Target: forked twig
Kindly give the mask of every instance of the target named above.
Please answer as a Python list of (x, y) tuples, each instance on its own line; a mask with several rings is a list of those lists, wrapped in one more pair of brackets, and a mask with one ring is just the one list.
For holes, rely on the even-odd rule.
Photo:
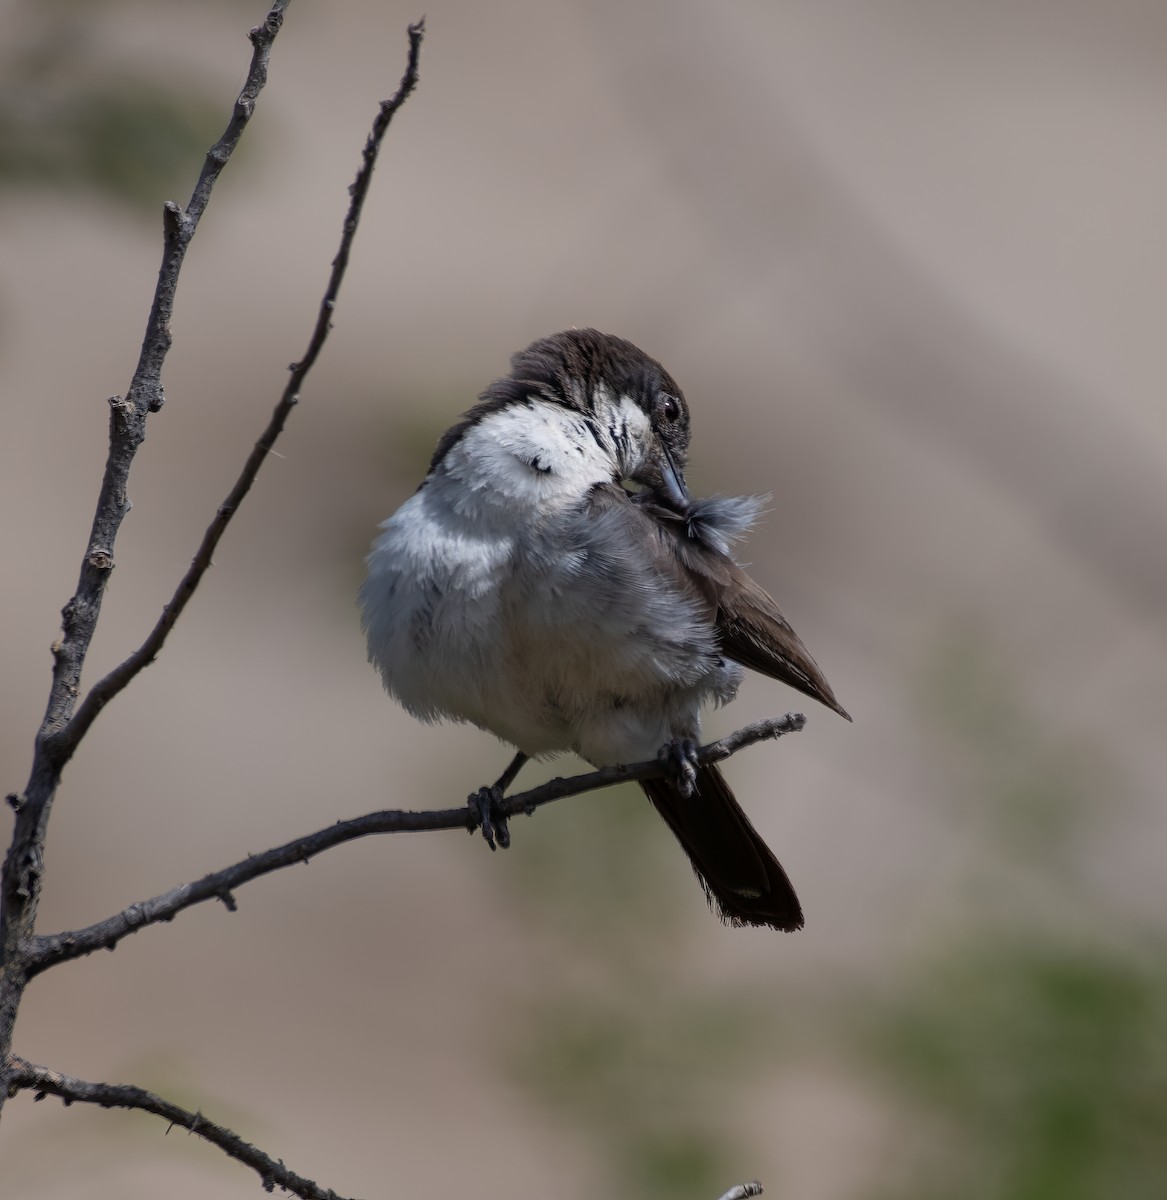
[(130, 468), (144, 438), (147, 415), (161, 409), (164, 399), (160, 373), (172, 340), (170, 323), (180, 270), (217, 178), (240, 140), (266, 80), (272, 44), (280, 29), (288, 0), (274, 0), (264, 21), (248, 33), (254, 49), (247, 75), (224, 133), (208, 153), (185, 211), (171, 202), (164, 206), (164, 253), (139, 358), (126, 398), (111, 399), (109, 448), (94, 518), (76, 590), (62, 611), (62, 635), (52, 648), (54, 661), (49, 701), (35, 741), (32, 768), (24, 792), (7, 797), (16, 814), (12, 839), (0, 875), (0, 1107), (5, 1099), (4, 1077), (16, 1017), (27, 980), (23, 958), (33, 935), (42, 883), (44, 848), (50, 814), (62, 771), (94, 717), (112, 692), (100, 692), (76, 710), (81, 674), (97, 624), (106, 587), (114, 562), (114, 543), (129, 507), (126, 490)]
[(234, 485), (217, 510), (188, 569), (144, 643), (94, 685), (68, 724), (51, 735), (50, 744), (64, 763), (103, 707), (155, 658), (213, 560), (214, 553), (233, 516), (250, 489), (297, 403), (304, 379), (316, 361), (331, 328), (331, 318), (347, 266), (382, 139), (393, 116), (416, 87), (420, 47), (424, 31), (424, 19), (408, 27), (410, 47), (407, 67), (396, 93), (382, 103), (364, 147), (362, 165), (350, 189), (350, 205), (344, 221), (342, 237), (304, 356), (289, 368), (289, 379), (264, 431), (254, 445)]
[(187, 208), (166, 205), (163, 260), (138, 366), (126, 397), (111, 400), (110, 447), (98, 505), (77, 591), (63, 611), (63, 636), (54, 647), (54, 673), (48, 708), (37, 738), (32, 773), (24, 794), (8, 797), (18, 816), (0, 887), (0, 1106), (11, 1093), (28, 1088), (66, 1100), (144, 1109), (189, 1129), (258, 1171), (269, 1191), (276, 1185), (308, 1200), (339, 1200), (335, 1193), (295, 1174), (232, 1132), (138, 1087), (84, 1082), (11, 1055), (12, 1030), (28, 979), (51, 964), (44, 954), (44, 940), (34, 936), (48, 817), (63, 768), (103, 707), (155, 658), (212, 561), (213, 552), (299, 399), (299, 392), (326, 339), (381, 143), (392, 117), (416, 87), (423, 21), (409, 26), (408, 66), (394, 95), (380, 105), (353, 185), (338, 251), (304, 357), (290, 368), (289, 379), (270, 419), (225, 501), (220, 505), (189, 568), (145, 641), (77, 703), (80, 676), (99, 615), (105, 586), (114, 563), (113, 544), (128, 507), (125, 482), (144, 433), (147, 414), (162, 408), (161, 368), (171, 342), (169, 325), (180, 268), (213, 186), (239, 140), (266, 79), (270, 50), (289, 0), (275, 0), (264, 22), (249, 33), (255, 52), (228, 128), (209, 153)]

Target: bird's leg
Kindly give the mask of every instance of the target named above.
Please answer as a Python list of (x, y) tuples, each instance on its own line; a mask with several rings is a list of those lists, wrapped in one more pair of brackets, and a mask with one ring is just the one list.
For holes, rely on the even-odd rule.
[(505, 793), (529, 758), (524, 752), (518, 751), (510, 763), (493, 786), (501, 793)]
[(695, 740), (687, 738), (675, 738), (664, 744), (658, 752), (657, 758), (667, 770), (670, 778), (682, 796), (687, 799), (692, 796), (696, 786), (696, 778), (698, 745)]
[(528, 759), (526, 754), (519, 751), (495, 783), (480, 789), (468, 797), (468, 804), (477, 814), (476, 827), (480, 828), (484, 838), (492, 850), (496, 850), (496, 844), (504, 849), (509, 847), (510, 838), (506, 815), (499, 810), (506, 791)]

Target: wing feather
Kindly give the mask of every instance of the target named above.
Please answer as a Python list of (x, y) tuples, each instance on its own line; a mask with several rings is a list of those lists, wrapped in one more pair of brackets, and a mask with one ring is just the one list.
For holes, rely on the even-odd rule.
[(688, 576), (691, 585), (715, 605), (715, 621), (723, 653), (738, 663), (784, 683), (813, 698), (850, 720), (817, 664), (769, 594), (745, 573), (727, 552), (722, 529), (732, 524), (731, 539), (741, 533), (739, 510), (749, 515), (757, 511), (736, 498), (699, 501), (689, 515), (681, 516), (655, 502), (649, 495), (635, 504), (653, 517), (661, 544), (669, 547), (678, 568)]

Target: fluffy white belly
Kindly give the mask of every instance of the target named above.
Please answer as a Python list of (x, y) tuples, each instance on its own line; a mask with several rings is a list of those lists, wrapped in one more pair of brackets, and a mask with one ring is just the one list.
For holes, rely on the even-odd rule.
[(573, 749), (595, 763), (631, 762), (651, 756), (671, 736), (696, 736), (701, 698), (710, 689), (709, 665), (694, 662), (692, 680), (668, 677), (630, 618), (618, 606), (609, 611), (575, 586), (560, 561), (541, 573), (531, 568), (531, 530), (524, 531), (522, 570), (515, 569), (519, 537), (500, 528), (514, 519), (492, 520), (489, 511), (462, 516), (446, 505), (439, 489), (427, 486), (413, 496), (383, 527), (368, 559), (369, 575), (359, 597), (371, 656), (391, 693), (414, 715), (428, 722), (444, 718), (473, 723), (534, 756)]
[(446, 716), (486, 726), (491, 680), (497, 676), (501, 588), (510, 567), (514, 541), (481, 521), (463, 520), (435, 501), (432, 487), (417, 492), (383, 526), (368, 559), (368, 577), (359, 594), (371, 661), (378, 667), (388, 690), (414, 715), (428, 722)]

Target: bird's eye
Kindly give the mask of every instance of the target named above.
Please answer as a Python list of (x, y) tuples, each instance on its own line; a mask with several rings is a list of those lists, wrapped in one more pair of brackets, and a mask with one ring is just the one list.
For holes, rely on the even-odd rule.
[(677, 398), (666, 394), (662, 394), (659, 399), (659, 405), (658, 410), (662, 419), (669, 423), (675, 422), (680, 417), (680, 404)]

